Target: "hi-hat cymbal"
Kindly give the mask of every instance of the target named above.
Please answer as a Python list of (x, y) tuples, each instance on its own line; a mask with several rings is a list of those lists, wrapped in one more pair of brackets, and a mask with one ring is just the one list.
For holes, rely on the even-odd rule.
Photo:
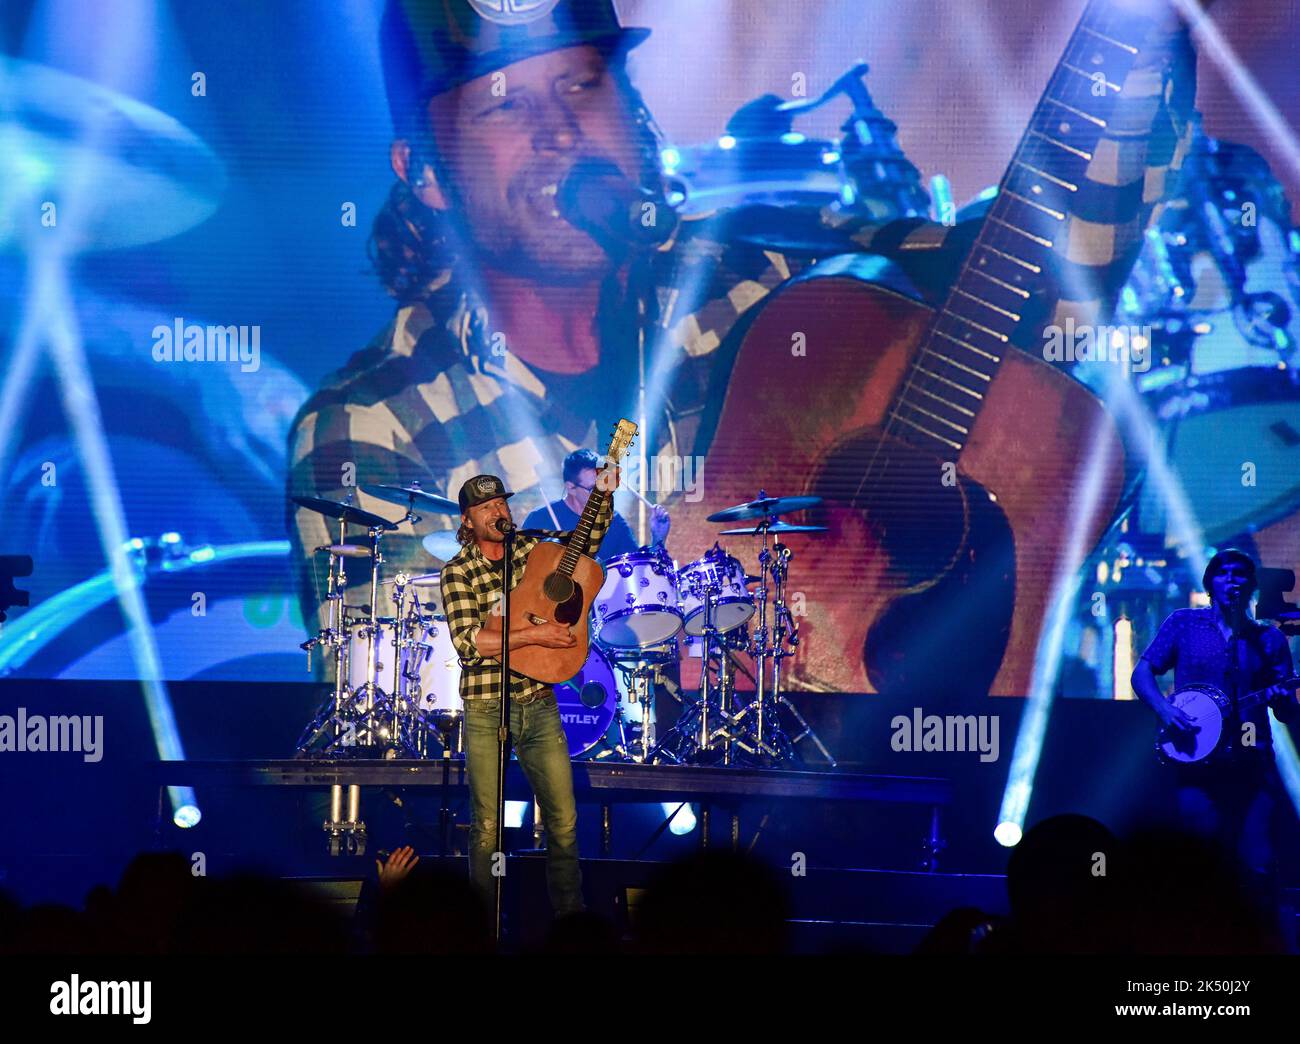
[(397, 524), (374, 514), (349, 504), (314, 497), (296, 496), (291, 499), (298, 505), (328, 517), (373, 529), (394, 530), (398, 528)]
[(333, 544), (331, 545), (324, 545), (315, 549), (318, 553), (325, 552), (338, 557), (368, 558), (372, 556), (370, 548), (364, 545), (352, 544)]
[(48, 233), (38, 225), (42, 201), (61, 200), (58, 219), (61, 246), (71, 241), (80, 251), (135, 246), (171, 238), (205, 221), (216, 211), (228, 183), (224, 165), (209, 146), (175, 119), (129, 96), (44, 65), (0, 54), (0, 142), (0, 182), (6, 194), (6, 220), (0, 220), (0, 248), (22, 248)]
[(753, 528), (741, 528), (725, 530), (719, 535), (759, 535), (765, 532), (772, 534), (818, 533), (827, 531), (827, 527), (815, 525), (798, 525), (777, 521), (765, 526), (761, 525)]
[(795, 497), (764, 497), (728, 508), (707, 516), (708, 522), (731, 522), (765, 518), (807, 509), (816, 506), (822, 502), (822, 498), (818, 496), (799, 496)]
[(455, 515), (461, 514), (458, 503), (447, 498), (421, 489), (418, 482), (407, 486), (380, 484), (361, 485), (361, 489), (368, 494), (386, 502), (401, 506), (411, 506), (418, 505), (426, 510)]

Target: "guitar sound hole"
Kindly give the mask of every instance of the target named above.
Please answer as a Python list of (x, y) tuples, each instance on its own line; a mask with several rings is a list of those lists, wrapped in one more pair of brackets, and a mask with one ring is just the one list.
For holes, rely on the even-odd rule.
[[(825, 457), (809, 491), (823, 496), (828, 504), (858, 509), (888, 554), (890, 581), (905, 585), (931, 579), (961, 549), (965, 526), (964, 493), (960, 485), (944, 485), (941, 460), (896, 440), (882, 440), (873, 434), (864, 434), (844, 441)], [(816, 523), (819, 510), (809, 512), (809, 521)]]
[(543, 590), (546, 596), (551, 602), (564, 603), (572, 596), (575, 586), (572, 579), (558, 572), (551, 572), (544, 581)]

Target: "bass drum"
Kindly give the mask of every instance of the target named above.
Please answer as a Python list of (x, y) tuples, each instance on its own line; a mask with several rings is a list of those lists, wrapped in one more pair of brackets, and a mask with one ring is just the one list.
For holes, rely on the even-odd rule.
[[(1184, 380), (1179, 385), (1151, 393), (1148, 398), (1162, 426), (1161, 435), (1170, 469), (1177, 475), (1193, 507), (1206, 543), (1218, 544), (1245, 531), (1270, 524), (1300, 506), (1300, 370), (1253, 366)], [(1146, 483), (1139, 501), (1140, 526), (1148, 532), (1164, 532), (1169, 524), (1155, 483)], [(1248, 474), (1243, 468), (1248, 463), (1253, 465)]]
[(578, 675), (568, 681), (554, 686), (560, 717), (567, 736), (570, 757), (576, 759), (589, 754), (609, 733), (619, 712), (620, 692), (613, 668), (604, 652), (593, 643), (588, 657)]
[[(175, 533), (156, 539), (130, 541), (133, 578), (148, 611), (157, 658), (158, 677), (163, 680), (299, 681), (304, 677), (303, 626), (290, 573), (289, 542), (281, 540), (187, 547)], [(0, 632), (0, 677), (102, 680), (136, 680), (142, 677), (108, 571), (71, 586), (10, 620)]]

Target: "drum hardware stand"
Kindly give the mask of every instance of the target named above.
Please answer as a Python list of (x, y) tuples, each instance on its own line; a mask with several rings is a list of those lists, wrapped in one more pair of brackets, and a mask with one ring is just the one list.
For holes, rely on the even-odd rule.
[[(731, 729), (737, 719), (730, 713), (730, 697), (735, 691), (725, 638), (716, 630), (715, 617), (720, 590), (714, 585), (704, 585), (700, 591), (704, 596), (704, 628), (701, 638), (703, 645), (700, 692), (698, 698), (686, 706), (676, 723), (647, 755), (647, 760), (655, 762), (664, 757), (676, 764), (698, 761), (701, 753), (715, 751), (717, 742), (721, 739), (721, 761), (725, 766), (733, 763), (732, 745), (736, 738)], [(717, 682), (710, 682), (710, 671), (715, 652), (718, 657)], [(710, 714), (717, 716), (721, 721), (720, 725), (711, 728)]]
[(360, 786), (356, 784), (347, 784), (347, 818), (343, 819), (344, 799), (344, 786), (340, 784), (331, 785), (329, 818), (321, 825), (326, 833), (330, 856), (365, 854), (367, 833), (365, 824), (360, 817)]
[[(333, 728), (334, 738), (324, 749), (329, 751), (337, 742), (344, 722), (347, 673), (345, 665), (346, 641), (344, 636), (343, 605), (347, 582), (342, 556), (325, 547), (316, 548), (316, 553), (326, 549), (329, 554), (326, 601), (329, 605), (327, 627), (300, 646), (307, 652), (308, 675), (312, 673), (312, 650), (318, 646), (323, 646), (327, 658), (332, 654), (335, 664), (334, 690), (331, 696), (322, 706), (298, 741), (295, 752), (305, 756), (325, 735), (328, 728)], [(346, 542), (346, 521), (339, 519), (339, 546)]]
[(404, 752), (413, 757), (424, 758), (429, 756), (429, 736), (434, 733), (442, 736), (441, 730), (431, 723), (420, 707), (421, 690), (417, 655), (420, 636), (423, 632), (426, 620), (417, 590), (412, 589), (410, 610), (406, 609), (406, 589), (411, 577), (400, 571), (393, 580), (394, 590), (391, 596), (395, 612), (394, 645), (394, 735), (400, 735)]
[[(769, 515), (759, 525), (763, 541), (759, 552), (758, 625), (749, 644), (757, 669), (755, 700), (736, 714), (736, 723), (741, 724), (749, 717), (750, 723), (738, 745), (749, 754), (782, 762), (792, 762), (796, 759), (795, 744), (805, 739), (811, 741), (832, 768), (837, 762), (796, 707), (781, 691), (782, 662), (794, 654), (799, 641), (798, 628), (785, 601), (789, 562), (793, 556), (789, 548), (778, 541), (768, 548), (768, 530), (777, 518)], [(781, 726), (778, 712), (781, 705), (787, 709), (798, 724), (800, 730), (796, 736), (790, 737)], [(772, 582), (772, 627), (768, 627), (769, 576)], [(769, 660), (771, 664), (771, 686), (767, 685)]]
[(612, 666), (622, 675), (635, 702), (641, 711), (641, 723), (640, 734), (629, 740), (627, 723), (620, 710), (616, 718), (620, 740), (594, 756), (593, 760), (601, 760), (612, 756), (634, 763), (649, 763), (654, 749), (654, 731), (651, 721), (652, 703), (660, 665), (637, 660), (627, 662), (611, 657)]
[[(402, 753), (415, 757), (418, 752), (406, 730), (399, 711), (399, 694), (395, 691), (390, 694), (380, 688), (377, 681), (380, 668), (377, 647), (382, 628), (379, 622), (379, 577), (383, 557), (380, 544), (384, 530), (378, 527), (368, 527), (368, 537), (371, 547), (371, 587), (366, 628), (366, 681), (353, 694), (352, 702), (358, 746), (368, 748), (384, 747), (383, 757), (391, 759)], [(394, 633), (394, 656), (400, 651), (396, 648), (397, 637)], [(394, 676), (401, 667), (395, 663)]]
[[(379, 633), (378, 612), (378, 592), (380, 568), (383, 559), (379, 548), (380, 530), (373, 528), (368, 531), (372, 550), (368, 632), (366, 646), (366, 680), (357, 695), (358, 699), (365, 697), (360, 720), (364, 722), (377, 712), (390, 711), (395, 716), (395, 708), (382, 704), (388, 704), (377, 684), (378, 665), (376, 646)], [(375, 736), (372, 726), (368, 734), (372, 746)]]

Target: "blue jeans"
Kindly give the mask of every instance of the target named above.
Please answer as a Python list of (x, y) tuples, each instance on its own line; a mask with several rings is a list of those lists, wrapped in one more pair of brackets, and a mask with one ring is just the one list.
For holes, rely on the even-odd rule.
[(1179, 815), (1186, 830), (1219, 841), (1248, 874), (1248, 882), (1260, 900), (1274, 907), (1279, 900), (1275, 844), (1276, 814), (1284, 795), (1279, 774), (1270, 752), (1269, 756), (1259, 755), (1230, 761), (1220, 765), (1206, 766), (1204, 771), (1184, 770), (1178, 790)]
[[(510, 701), (510, 742), (537, 800), (547, 840), (547, 882), (552, 907), (556, 916), (584, 910), (577, 839), (577, 815), (567, 737), (564, 732), (553, 693), (523, 706)], [(496, 839), (498, 730), (500, 711), (500, 699), (465, 701), (464, 745), (471, 802), (470, 850), (470, 879), (480, 890), (491, 909), (495, 885), (492, 868)], [(499, 866), (504, 873), (504, 859)]]

